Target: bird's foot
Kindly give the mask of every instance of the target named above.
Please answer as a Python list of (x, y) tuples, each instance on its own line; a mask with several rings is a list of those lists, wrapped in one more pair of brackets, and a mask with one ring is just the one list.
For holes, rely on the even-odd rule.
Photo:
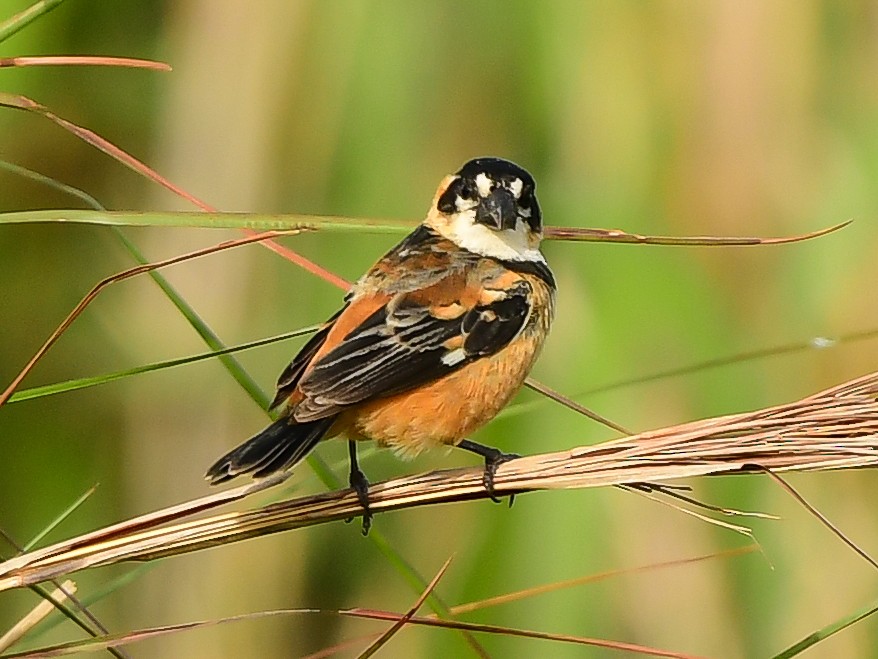
[(351, 488), (355, 491), (359, 502), (363, 509), (362, 524), (362, 532), (364, 536), (368, 535), (372, 522), (373, 516), (370, 509), (368, 493), (369, 489), (369, 483), (364, 473), (359, 469), (351, 472), (349, 480)]
[[(356, 494), (359, 502), (363, 509), (362, 524), (362, 532), (364, 536), (368, 535), (372, 522), (373, 516), (370, 509), (368, 493), (369, 489), (369, 483), (363, 471), (359, 468), (357, 459), (356, 444), (354, 441), (349, 441), (350, 472), (349, 479), (350, 486)], [(345, 521), (350, 522), (354, 518), (350, 518)]]
[[(495, 448), (486, 446), (467, 440), (463, 440), (458, 445), (459, 447), (477, 454), (483, 457), (485, 462), (485, 469), (483, 473), (483, 484), (491, 499), (496, 503), (500, 503), (500, 499), (496, 495), (494, 484), (494, 477), (499, 466), (504, 463), (522, 457), (514, 453), (505, 453)], [(509, 506), (511, 507), (514, 502), (514, 494), (509, 494)]]

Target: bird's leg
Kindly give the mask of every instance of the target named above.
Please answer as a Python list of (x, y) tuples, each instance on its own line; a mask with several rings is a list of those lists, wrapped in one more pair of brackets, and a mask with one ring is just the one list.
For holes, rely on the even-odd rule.
[[(498, 449), (482, 445), (467, 439), (464, 439), (457, 444), (458, 447), (474, 453), (483, 457), (485, 461), (485, 469), (483, 475), (483, 484), (493, 502), (499, 503), (499, 499), (495, 496), (494, 483), (494, 477), (497, 469), (502, 463), (522, 457), (520, 455), (511, 453), (504, 453)], [(514, 501), (514, 494), (510, 495), (509, 503), (510, 507)]]
[(351, 487), (356, 493), (360, 504), (364, 510), (362, 531), (364, 536), (368, 534), (372, 521), (372, 514), (370, 509), (368, 495), (369, 483), (364, 473), (359, 467), (357, 457), (357, 449), (355, 440), (349, 440), (350, 473), (349, 482)]

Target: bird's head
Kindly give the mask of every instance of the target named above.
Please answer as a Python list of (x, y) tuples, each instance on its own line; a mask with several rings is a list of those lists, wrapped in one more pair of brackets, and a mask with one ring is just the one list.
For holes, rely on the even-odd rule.
[(535, 194), (535, 181), (529, 173), (514, 163), (498, 158), (484, 157), (469, 161), (455, 174), (447, 177), (441, 184), (426, 222), (430, 227), (459, 246), (479, 254), (504, 260), (544, 260), (539, 250), (542, 233), (541, 213)]

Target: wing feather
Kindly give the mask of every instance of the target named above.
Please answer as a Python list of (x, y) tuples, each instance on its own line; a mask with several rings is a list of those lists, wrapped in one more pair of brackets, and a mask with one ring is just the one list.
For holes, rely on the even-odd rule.
[[(304, 398), (296, 407), (295, 418), (302, 421), (319, 418), (365, 400), (396, 394), (437, 379), (473, 361), (496, 353), (512, 341), (525, 326), (530, 316), (532, 287), (525, 279), (520, 279), (510, 288), (494, 291), (491, 299), (473, 303), (468, 299), (469, 309), (457, 302), (447, 304), (441, 313), (434, 314), (426, 300), (436, 298), (421, 291), (396, 295), (366, 318), (332, 349), (319, 356), (297, 383)], [(453, 304), (459, 305), (460, 313), (454, 317)]]
[(335, 322), (347, 307), (346, 303), (341, 309), (325, 322), (322, 326), (300, 350), (279, 377), (276, 385), (277, 389), (275, 397), (268, 409), (273, 409), (285, 402), (295, 390), (302, 375), (310, 362), (322, 347)]

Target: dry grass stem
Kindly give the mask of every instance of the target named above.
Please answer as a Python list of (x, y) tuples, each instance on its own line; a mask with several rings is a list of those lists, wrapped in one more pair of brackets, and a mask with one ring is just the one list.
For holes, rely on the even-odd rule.
[[(501, 465), (495, 477), (495, 489), (508, 494), (539, 490), (647, 483), (661, 484), (689, 477), (706, 475), (864, 468), (878, 465), (878, 371), (790, 404), (682, 424), (566, 451), (528, 456)], [(151, 560), (287, 530), (354, 517), (362, 512), (351, 489), (301, 497), (248, 510), (215, 515), (196, 520), (179, 521), (246, 496), (284, 479), (274, 478), (152, 513), (10, 559), (0, 565), (0, 591), (25, 586), (87, 568), (131, 560)], [(431, 504), (458, 502), (486, 498), (480, 467), (432, 472), (374, 484), (370, 490), (371, 509), (374, 513)]]
[(34, 66), (102, 66), (136, 68), (167, 72), (172, 70), (170, 66), (163, 62), (134, 58), (95, 56), (19, 56), (15, 57), (0, 57), (0, 68)]
[(50, 594), (54, 602), (46, 600), (39, 603), (16, 624), (0, 637), (0, 652), (4, 652), (15, 644), (48, 615), (55, 609), (55, 602), (63, 602), (70, 595), (76, 592), (77, 586), (72, 580), (68, 580)]
[(427, 598), (435, 589), (439, 582), (447, 571), (453, 558), (449, 557), (437, 573), (418, 598), (414, 605), (402, 616), (398, 619), (382, 634), (357, 656), (357, 659), (367, 659), (372, 656), (388, 642), (396, 633), (400, 631), (417, 612), (425, 602)]
[(630, 244), (688, 246), (728, 246), (773, 245), (786, 244), (805, 241), (824, 236), (847, 227), (854, 220), (848, 220), (841, 223), (811, 232), (792, 236), (772, 237), (708, 236), (662, 236), (644, 235), (623, 231), (619, 229), (610, 229), (546, 226), (545, 231), (545, 238), (553, 240), (623, 243)]
[(228, 241), (181, 255), (155, 262), (136, 266), (102, 279), (86, 294), (32, 357), (21, 371), (0, 395), (0, 406), (5, 404), (32, 369), (90, 303), (109, 285), (152, 271), (253, 242), (267, 241), (274, 237), (298, 233), (294, 231), (269, 231), (261, 233), (252, 233), (246, 237)]

